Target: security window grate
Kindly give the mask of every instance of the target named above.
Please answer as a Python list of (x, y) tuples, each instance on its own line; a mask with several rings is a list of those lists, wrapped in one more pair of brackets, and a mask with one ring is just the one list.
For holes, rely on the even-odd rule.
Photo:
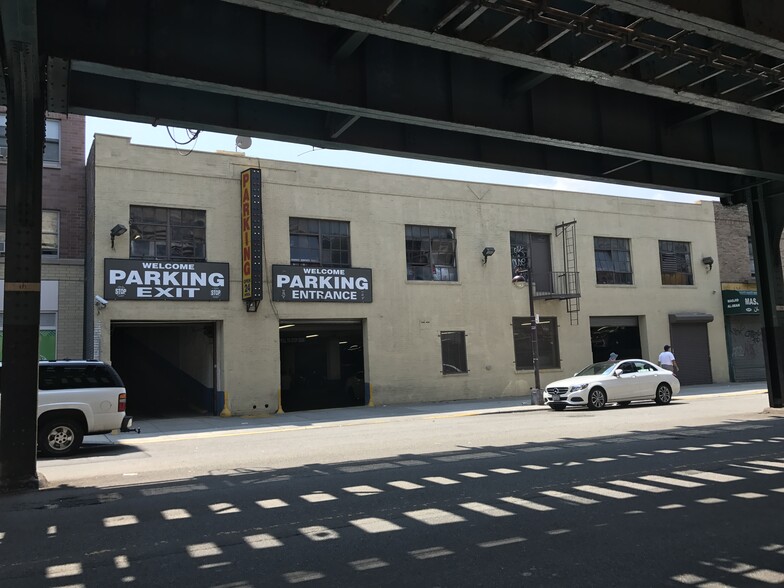
[(442, 363), (442, 374), (468, 373), (466, 352), (465, 331), (442, 331), (440, 334), (441, 341)]

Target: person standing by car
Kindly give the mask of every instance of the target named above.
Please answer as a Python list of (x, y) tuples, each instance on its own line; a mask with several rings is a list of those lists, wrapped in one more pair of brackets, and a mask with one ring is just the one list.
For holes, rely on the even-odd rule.
[(679, 371), (679, 368), (676, 361), (674, 354), (669, 350), (671, 349), (669, 345), (664, 345), (663, 352), (659, 354), (658, 362), (661, 367), (673, 373)]

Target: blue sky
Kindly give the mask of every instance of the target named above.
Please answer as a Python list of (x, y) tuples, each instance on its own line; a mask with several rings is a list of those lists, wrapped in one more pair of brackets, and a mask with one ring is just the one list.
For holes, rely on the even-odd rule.
[[(283, 161), (438, 178), (590, 193), (681, 202), (694, 202), (700, 200), (717, 200), (711, 197), (629, 187), (612, 184), (592, 182), (467, 166), (424, 161), (341, 150), (318, 149), (308, 145), (253, 139), (251, 147), (244, 152), (249, 156)], [(178, 146), (172, 139), (166, 127), (91, 117), (86, 118), (86, 139), (88, 152), (95, 133), (130, 137), (134, 144), (148, 145), (180, 149), (184, 157), (190, 149), (209, 152), (236, 150), (234, 135), (205, 132), (201, 133), (194, 145)], [(184, 129), (170, 128), (171, 133), (176, 140), (182, 142), (187, 141), (187, 133)]]

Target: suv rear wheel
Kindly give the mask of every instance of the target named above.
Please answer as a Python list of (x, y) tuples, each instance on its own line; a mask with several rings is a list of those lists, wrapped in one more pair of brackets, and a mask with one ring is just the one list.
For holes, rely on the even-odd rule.
[(81, 444), (84, 436), (84, 432), (83, 427), (73, 419), (56, 417), (45, 421), (39, 425), (38, 440), (38, 449), (45, 455), (52, 457), (61, 457), (69, 455), (75, 452)]

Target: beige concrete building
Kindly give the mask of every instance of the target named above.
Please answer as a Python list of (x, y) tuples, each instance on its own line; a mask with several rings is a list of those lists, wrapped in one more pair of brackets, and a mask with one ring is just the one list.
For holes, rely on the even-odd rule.
[(124, 138), (97, 135), (88, 163), (88, 217), (95, 230), (94, 256), (87, 261), (98, 299), (91, 309), (94, 355), (112, 362), (129, 385), (129, 411), (154, 414), (191, 410), (249, 415), (352, 404), (378, 404), (497, 397), (527, 397), (534, 384), (529, 293), (533, 288), (542, 387), (612, 353), (655, 360), (663, 345), (671, 342), (681, 365), (683, 383), (724, 382), (728, 377), (718, 270), (701, 260), (718, 257), (712, 204), (684, 204), (422, 178), (252, 159), (240, 155), (193, 152), (185, 158), (173, 149), (134, 146)]

